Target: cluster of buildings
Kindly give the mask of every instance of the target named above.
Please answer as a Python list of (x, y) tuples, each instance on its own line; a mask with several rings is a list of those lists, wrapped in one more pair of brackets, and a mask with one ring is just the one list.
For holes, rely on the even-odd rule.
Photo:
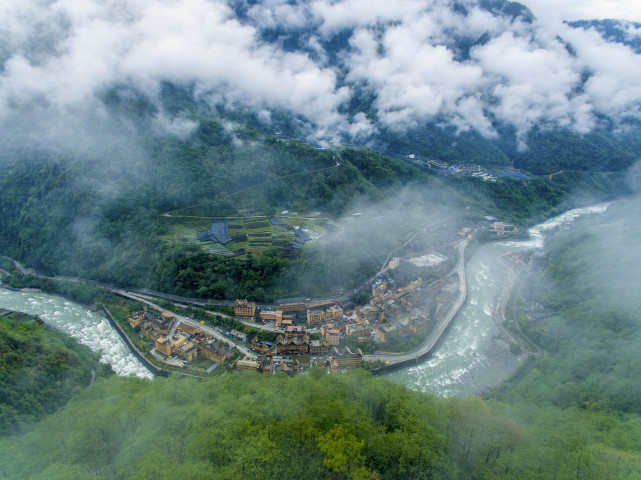
[(512, 224), (508, 224), (498, 220), (494, 217), (490, 216), (486, 216), (485, 218), (489, 223), (489, 229), (490, 233), (496, 234), (497, 237), (503, 237), (514, 233), (518, 233), (519, 229)]
[[(455, 300), (458, 290), (457, 278), (442, 279), (424, 287), (422, 278), (416, 279), (403, 288), (392, 288), (391, 283), (381, 276), (373, 283), (370, 303), (346, 314), (340, 304), (330, 301), (313, 303), (307, 298), (292, 298), (277, 300), (274, 309), (260, 309), (245, 300), (237, 300), (234, 311), (239, 316), (258, 315), (263, 322), (273, 321), (278, 326), (284, 327), (283, 333), (273, 342), (254, 338), (249, 347), (259, 355), (256, 360), (244, 360), (237, 363), (239, 370), (257, 370), (268, 376), (278, 371), (294, 373), (314, 365), (323, 365), (333, 372), (340, 372), (361, 366), (363, 353), (360, 349), (340, 348), (341, 342), (351, 337), (349, 344), (373, 342), (387, 343), (398, 337), (426, 334), (431, 327), (446, 314)], [(311, 340), (310, 331), (314, 332), (314, 336), (319, 339)]]
[(361, 367), (363, 354), (361, 350), (357, 348), (353, 351), (346, 347), (339, 349), (335, 347), (331, 348), (328, 341), (324, 338), (317, 340), (310, 340), (310, 335), (304, 326), (287, 326), (283, 335), (279, 335), (275, 342), (259, 341), (257, 337), (252, 340), (251, 348), (258, 353), (258, 358), (254, 360), (242, 360), (237, 363), (237, 369), (242, 370), (257, 370), (268, 376), (280, 371), (288, 373), (296, 373), (315, 365), (319, 365), (330, 369), (333, 374)]
[(181, 322), (177, 323), (175, 317), (167, 312), (163, 312), (158, 316), (145, 311), (131, 312), (128, 322), (134, 330), (140, 330), (140, 335), (153, 341), (155, 353), (161, 355), (163, 359), (182, 359), (182, 365), (194, 360), (199, 354), (215, 363), (223, 363), (232, 353), (229, 348), (216, 342), (213, 336), (201, 331), (199, 327)]

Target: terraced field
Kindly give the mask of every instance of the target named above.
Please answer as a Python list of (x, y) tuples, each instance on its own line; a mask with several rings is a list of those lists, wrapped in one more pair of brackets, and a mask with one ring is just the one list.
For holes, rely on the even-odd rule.
[[(324, 234), (326, 230), (316, 224), (324, 221), (317, 222), (313, 219), (281, 218), (283, 225), (274, 225), (269, 222), (269, 217), (255, 217), (232, 217), (212, 219), (208, 218), (185, 218), (167, 219), (168, 232), (161, 238), (167, 242), (174, 243), (178, 242), (198, 245), (205, 252), (228, 256), (240, 256), (250, 253), (259, 255), (269, 248), (275, 248), (285, 255), (293, 254), (291, 243), (296, 239), (293, 226), (301, 226), (308, 228), (312, 228), (316, 231)], [(231, 242), (224, 245), (211, 241), (198, 241), (199, 233), (207, 231), (214, 221), (221, 222), (226, 221)]]

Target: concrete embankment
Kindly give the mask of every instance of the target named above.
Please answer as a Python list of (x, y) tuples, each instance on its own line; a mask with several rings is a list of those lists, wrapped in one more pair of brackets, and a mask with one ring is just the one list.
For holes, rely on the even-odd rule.
[(438, 344), (443, 335), (447, 330), (450, 324), (464, 303), (467, 295), (466, 275), (464, 254), (467, 243), (467, 239), (459, 245), (458, 253), (459, 259), (456, 270), (459, 281), (459, 286), (457, 298), (444, 319), (436, 325), (435, 329), (429, 334), (423, 344), (417, 348), (409, 352), (396, 354), (377, 354), (364, 356), (364, 361), (382, 361), (387, 363), (372, 370), (372, 374), (379, 375), (393, 371), (401, 368), (418, 364), (424, 361)]
[(124, 331), (116, 321), (108, 310), (105, 305), (101, 306), (111, 326), (116, 330), (135, 357), (147, 368), (155, 375), (165, 377), (169, 376), (171, 372), (158, 367), (149, 361), (131, 341), (130, 339)]

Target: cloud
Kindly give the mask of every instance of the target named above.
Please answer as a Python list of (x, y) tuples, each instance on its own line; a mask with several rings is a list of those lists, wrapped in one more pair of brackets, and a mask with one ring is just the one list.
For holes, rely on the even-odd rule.
[[(197, 84), (200, 92), (208, 92), (232, 104), (239, 103), (251, 106), (288, 109), (320, 125), (335, 123), (338, 119), (337, 107), (347, 98), (348, 90), (337, 88), (335, 71), (318, 67), (304, 54), (286, 52), (258, 40), (256, 28), (242, 24), (233, 17), (232, 11), (225, 3), (200, 0), (185, 0), (144, 2), (122, 1), (118, 3), (86, 2), (67, 0), (39, 6), (47, 13), (37, 14), (70, 26), (53, 39), (57, 51), (39, 63), (31, 58), (34, 27), (40, 21), (29, 14), (37, 8), (18, 10), (7, 10), (4, 25), (20, 24), (25, 10), (30, 21), (24, 27), (22, 40), (15, 41), (10, 55), (6, 55), (0, 80), (0, 106), (5, 113), (18, 105), (40, 102), (63, 110), (91, 100), (109, 86), (124, 82), (133, 82), (146, 92), (154, 94), (162, 80), (183, 84)], [(10, 29), (3, 28), (4, 37), (10, 36)]]
[[(473, 0), (459, 1), (456, 8), (451, 0), (401, 0), (394, 2), (355, 0), (268, 0), (254, 4), (216, 0), (120, 0), (109, 2), (94, 0), (27, 0), (0, 4), (0, 121), (9, 122), (25, 113), (52, 118), (70, 118), (80, 111), (92, 111), (98, 116), (107, 115), (101, 99), (105, 92), (116, 86), (133, 87), (157, 103), (158, 116), (165, 115), (156, 99), (163, 81), (188, 86), (198, 98), (226, 106), (248, 108), (269, 120), (271, 111), (288, 111), (330, 137), (339, 132), (362, 138), (374, 131), (374, 124), (364, 114), (347, 116), (345, 108), (357, 88), (371, 93), (379, 121), (391, 128), (404, 129), (430, 121), (453, 125), (461, 132), (473, 128), (487, 136), (494, 136), (496, 122), (512, 125), (523, 135), (534, 125), (545, 123), (587, 132), (601, 114), (616, 118), (641, 117), (641, 58), (624, 45), (609, 43), (594, 32), (571, 28), (556, 21), (527, 23), (487, 12)], [(302, 51), (265, 40), (269, 28), (281, 32), (301, 32)], [(194, 128), (182, 119), (157, 119), (156, 126), (184, 136)], [(349, 32), (349, 47), (339, 52), (324, 50), (336, 32)], [(629, 28), (629, 36), (639, 35), (637, 29)], [(247, 15), (236, 16), (243, 7)], [(570, 50), (559, 36), (571, 44)]]
[(590, 19), (620, 19), (641, 22), (641, 4), (635, 0), (565, 0), (561, 2), (554, 0), (525, 0), (521, 3), (525, 4), (530, 8), (537, 17), (545, 21), (571, 20)]

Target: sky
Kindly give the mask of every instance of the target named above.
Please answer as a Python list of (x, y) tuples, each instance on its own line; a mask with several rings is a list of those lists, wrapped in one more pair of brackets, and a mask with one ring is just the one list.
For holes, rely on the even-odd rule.
[[(179, 135), (188, 135), (197, 125), (189, 119), (165, 113), (157, 98), (163, 81), (189, 87), (200, 102), (251, 109), (268, 122), (273, 111), (287, 111), (308, 123), (321, 138), (341, 133), (356, 140), (366, 138), (381, 126), (400, 131), (434, 121), (462, 132), (474, 129), (489, 138), (497, 136), (496, 124), (511, 125), (521, 139), (535, 125), (550, 125), (583, 133), (591, 131), (604, 116), (616, 120), (641, 119), (641, 56), (626, 46), (606, 41), (597, 32), (571, 28), (557, 21), (561, 18), (616, 17), (638, 20), (641, 8), (631, 1), (529, 0), (529, 4), (539, 17), (533, 24), (490, 13), (478, 7), (474, 0), (463, 0), (465, 14), (454, 8), (454, 0), (320, 0), (266, 0), (255, 3), (233, 0), (28, 0), (0, 3), (0, 127), (25, 124), (24, 118), (38, 119), (44, 133), (60, 139), (59, 125), (73, 125), (74, 136), (82, 113), (89, 112), (100, 121), (108, 115), (101, 100), (110, 89), (126, 87), (143, 93), (158, 104), (157, 127)], [(349, 117), (344, 108), (359, 93), (373, 95), (378, 125), (363, 112)], [(348, 48), (340, 53), (337, 64), (331, 62), (323, 43), (349, 28)], [(299, 29), (301, 49), (293, 51), (278, 41), (265, 41), (265, 33)], [(485, 42), (477, 43), (463, 59), (455, 40), (466, 38), (472, 43), (485, 36)], [(641, 29), (627, 28), (629, 37), (641, 38)], [(242, 5), (246, 14), (239, 18), (234, 7)], [(80, 124), (97, 124), (84, 118)]]

